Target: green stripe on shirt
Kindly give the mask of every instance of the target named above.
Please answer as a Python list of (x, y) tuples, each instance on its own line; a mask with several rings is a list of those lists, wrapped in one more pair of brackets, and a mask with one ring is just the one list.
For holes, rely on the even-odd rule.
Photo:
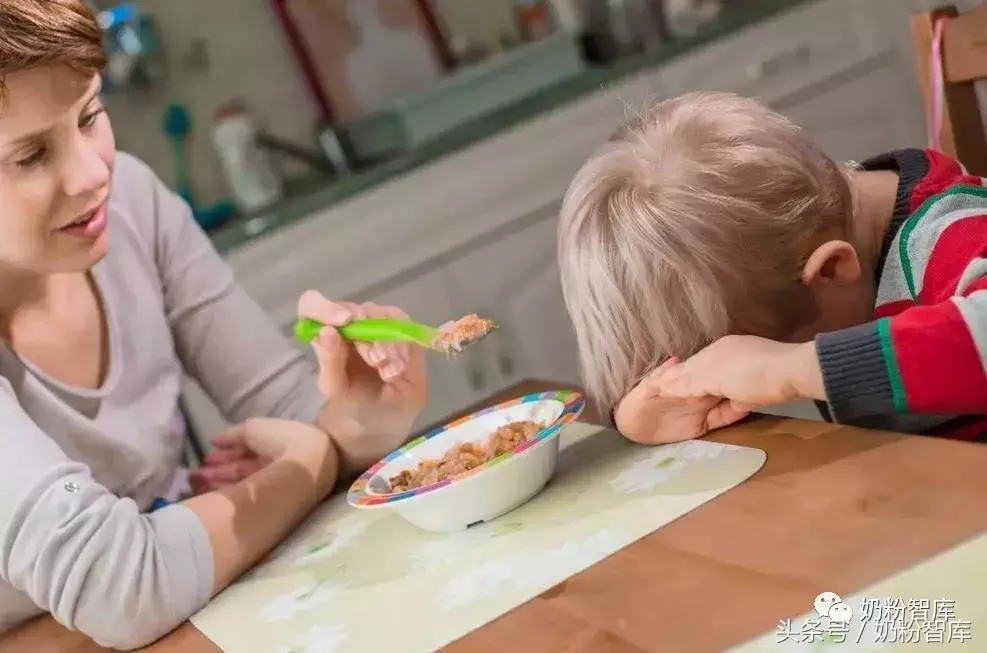
[(877, 332), (892, 394), (892, 398), (895, 409), (900, 412), (907, 412), (907, 401), (904, 388), (895, 354), (890, 331), (890, 318), (881, 318), (876, 323)]
[[(917, 294), (912, 263), (908, 254), (909, 241), (911, 237), (933, 207), (947, 200), (953, 199), (953, 205), (957, 196), (969, 196), (974, 201), (968, 206), (952, 206), (941, 215), (933, 219), (937, 221), (948, 215), (959, 212), (966, 211), (983, 206), (983, 200), (987, 198), (987, 188), (967, 185), (958, 185), (950, 188), (925, 200), (916, 211), (904, 224), (901, 228), (898, 245), (898, 253), (902, 270), (911, 300), (917, 300)], [(931, 253), (931, 249), (925, 252), (927, 256)], [(940, 228), (946, 228), (948, 223)]]
[[(899, 254), (901, 265), (903, 275), (904, 275), (910, 298), (915, 301), (917, 295), (913, 275), (913, 271), (910, 260), (908, 256), (908, 239), (918, 224), (919, 218), (925, 212), (914, 215), (906, 221), (901, 230), (899, 241)], [(923, 207), (924, 210), (929, 207)]]

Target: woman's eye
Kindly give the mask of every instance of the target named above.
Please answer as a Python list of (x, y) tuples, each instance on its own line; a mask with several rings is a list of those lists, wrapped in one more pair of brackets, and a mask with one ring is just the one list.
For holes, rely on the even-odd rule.
[(27, 168), (35, 165), (39, 163), (43, 160), (47, 150), (44, 148), (40, 148), (28, 156), (15, 162), (17, 166), (23, 168)]
[(82, 128), (88, 128), (93, 126), (96, 122), (99, 116), (100, 115), (105, 112), (105, 108), (100, 108), (87, 114), (80, 119), (79, 126)]

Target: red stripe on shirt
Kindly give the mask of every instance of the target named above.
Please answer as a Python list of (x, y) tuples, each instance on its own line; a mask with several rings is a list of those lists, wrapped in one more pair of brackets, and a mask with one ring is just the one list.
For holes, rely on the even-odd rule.
[(924, 150), (929, 164), (929, 169), (926, 175), (914, 186), (910, 199), (909, 213), (914, 213), (928, 198), (938, 194), (951, 187), (959, 185), (981, 186), (982, 182), (981, 178), (974, 175), (964, 175), (960, 163), (954, 159), (934, 150)]
[(964, 289), (962, 293), (963, 296), (968, 296), (974, 292), (982, 290), (987, 290), (987, 277), (980, 277), (967, 285)]
[(910, 299), (892, 301), (876, 306), (873, 314), (875, 320), (887, 317), (892, 317), (916, 305), (914, 301)]
[(931, 251), (922, 281), (922, 287), (919, 293), (919, 303), (930, 304), (942, 301), (953, 295), (965, 270), (974, 259), (987, 257), (987, 215), (966, 218), (953, 223), (941, 232)]
[(890, 334), (909, 412), (922, 413), (976, 413), (984, 410), (987, 393), (987, 381), (979, 355), (967, 325), (955, 304), (948, 300), (932, 306), (916, 306), (890, 319)]

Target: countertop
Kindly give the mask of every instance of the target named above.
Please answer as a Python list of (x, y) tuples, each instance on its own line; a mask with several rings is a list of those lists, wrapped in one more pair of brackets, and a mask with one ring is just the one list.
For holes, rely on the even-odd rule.
[(479, 119), (448, 132), (439, 138), (374, 167), (334, 179), (322, 178), (302, 179), (289, 183), (285, 200), (265, 211), (235, 219), (211, 232), (213, 243), (221, 253), (227, 253), (252, 240), (260, 238), (352, 197), (368, 191), (393, 178), (407, 173), (527, 121), (555, 110), (637, 72), (652, 68), (699, 49), (705, 45), (804, 4), (810, 0), (752, 0), (733, 6), (727, 5), (718, 19), (693, 37), (665, 44), (654, 52), (626, 57), (606, 65), (593, 66), (580, 74), (512, 105), (485, 115)]

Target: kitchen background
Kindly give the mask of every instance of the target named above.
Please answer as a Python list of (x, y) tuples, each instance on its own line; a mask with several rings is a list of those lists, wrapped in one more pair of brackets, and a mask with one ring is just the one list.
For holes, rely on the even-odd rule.
[[(112, 57), (104, 86), (120, 147), (142, 158), (196, 207), (196, 215), (247, 290), (289, 338), (298, 295), (312, 287), (332, 298), (398, 304), (422, 322), (438, 323), (474, 310), (496, 320), (502, 328), (461, 360), (430, 359), (432, 398), (418, 425), (424, 427), (526, 377), (579, 384), (574, 339), (562, 299), (555, 250), (555, 228), (561, 196), (580, 162), (612, 132), (619, 119), (657, 99), (699, 89), (729, 90), (759, 98), (796, 120), (835, 158), (856, 159), (891, 148), (925, 145), (925, 120), (907, 25), (908, 13), (941, 3), (934, 0), (229, 0), (144, 0), (127, 4), (97, 0)], [(190, 380), (185, 397), (193, 424), (206, 436), (226, 423), (199, 387)], [(776, 410), (818, 419), (814, 407), (803, 404)], [(978, 3), (960, 0), (961, 10)]]
[[(122, 60), (134, 60), (133, 50), (140, 49), (136, 66), (153, 70), (150, 81), (137, 74), (106, 95), (121, 148), (144, 158), (163, 178), (177, 185), (174, 142), (164, 125), (175, 116), (167, 108), (175, 103), (187, 110), (187, 158), (195, 199), (206, 205), (235, 196), (231, 182), (225, 177), (213, 136), (217, 110), (236, 100), (242, 102), (256, 126), (276, 138), (323, 158), (317, 132), (329, 119), (347, 123), (388, 111), (390, 101), (420, 102), (420, 111), (431, 112), (443, 103), (503, 105), (521, 93), (552, 85), (584, 67), (578, 58), (586, 49), (578, 33), (591, 20), (626, 41), (648, 36), (636, 22), (643, 11), (654, 10), (655, 39), (665, 11), (678, 18), (683, 34), (714, 18), (723, 3), (719, 0), (683, 1), (653, 1), (585, 2), (581, 0), (307, 0), (148, 0), (120, 4), (103, 0), (93, 4), (104, 9)], [(527, 72), (526, 88), (510, 88), (517, 82), (505, 76), (481, 89), (468, 70), (484, 59), (513, 50), (522, 65), (541, 69)], [(284, 179), (311, 179), (318, 171), (298, 157), (269, 149), (266, 156)], [(359, 125), (373, 142), (367, 145), (371, 158), (379, 154), (378, 139), (388, 139), (386, 119), (371, 125)], [(434, 136), (443, 127), (430, 125), (420, 137)], [(306, 67), (314, 68), (315, 92), (306, 77)], [(501, 96), (496, 100), (469, 96), (486, 92)], [(479, 74), (496, 77), (496, 66), (487, 68)], [(469, 108), (459, 108), (453, 120), (471, 112)], [(440, 34), (428, 31), (429, 17)], [(547, 41), (539, 51), (530, 42)], [(319, 94), (332, 109), (323, 109)]]

